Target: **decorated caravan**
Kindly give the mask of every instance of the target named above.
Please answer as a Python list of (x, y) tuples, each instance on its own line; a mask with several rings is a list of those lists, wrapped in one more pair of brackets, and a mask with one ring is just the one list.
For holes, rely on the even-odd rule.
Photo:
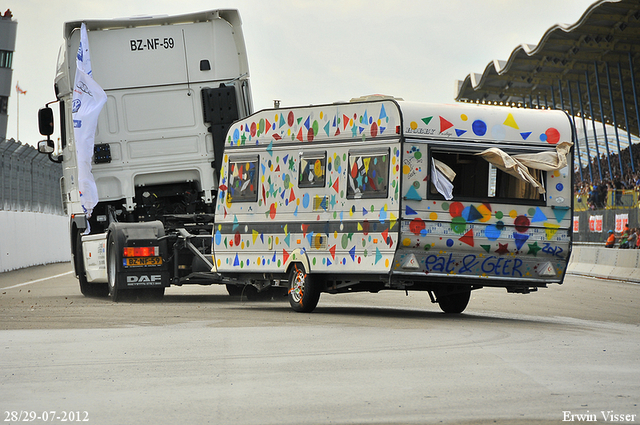
[(460, 313), (467, 307), (471, 291), (485, 287), (502, 287), (511, 293), (528, 293), (553, 283), (562, 284), (571, 250), (572, 230), (572, 157), (573, 129), (565, 112), (468, 105), (432, 105), (376, 96), (346, 103), (259, 111), (234, 123), (227, 133), (216, 206), (212, 248), (216, 272), (239, 281), (249, 282), (260, 291), (286, 289), (293, 310), (309, 312), (316, 307), (321, 293), (393, 290), (426, 291), (445, 313)]

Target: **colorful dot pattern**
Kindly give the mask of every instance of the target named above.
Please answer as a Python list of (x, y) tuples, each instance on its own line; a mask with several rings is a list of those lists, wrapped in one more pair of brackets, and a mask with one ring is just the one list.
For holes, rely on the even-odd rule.
[[(386, 271), (390, 268), (398, 241), (401, 165), (399, 143), (400, 116), (397, 106), (392, 102), (360, 103), (261, 112), (235, 124), (229, 132), (216, 209), (216, 227), (213, 238), (217, 267), (221, 270), (235, 271), (259, 267), (263, 270), (280, 271), (295, 256), (305, 256), (314, 270), (352, 271), (354, 266), (366, 266), (368, 270)], [(255, 202), (233, 202), (227, 167), (234, 155), (241, 157), (249, 152), (259, 153), (260, 159), (257, 198)], [(320, 187), (301, 188), (299, 184), (300, 151), (326, 155), (325, 170), (315, 169), (314, 174), (324, 176), (326, 184)], [(348, 199), (349, 183), (364, 198)], [(374, 197), (366, 198), (370, 191)]]
[[(544, 264), (551, 263), (558, 277), (564, 275), (570, 244), (570, 194), (565, 193), (571, 186), (571, 174), (566, 169), (548, 173), (548, 204), (532, 207), (477, 202), (435, 201), (427, 199), (428, 154), (425, 143), (410, 143), (411, 138), (437, 137), (463, 141), (489, 139), (508, 143), (550, 145), (571, 140), (570, 123), (559, 114), (549, 115), (548, 121), (532, 117), (522, 111), (497, 108), (441, 106), (421, 108), (403, 103), (403, 122), (395, 102), (386, 101), (360, 104), (347, 104), (265, 111), (234, 124), (228, 134), (224, 165), (235, 155), (260, 154), (257, 200), (253, 202), (233, 202), (229, 194), (226, 164), (222, 168), (213, 239), (218, 269), (235, 271), (240, 269), (278, 271), (297, 256), (304, 256), (315, 271), (354, 272), (360, 270), (375, 273), (400, 272), (411, 255), (415, 256), (422, 272), (480, 277), (507, 276), (540, 279), (538, 271)], [(349, 177), (365, 174), (366, 164), (355, 167), (351, 157), (358, 150), (388, 149), (388, 186), (386, 196), (378, 198), (347, 199)], [(326, 152), (325, 170), (313, 170), (327, 180), (324, 187), (303, 189), (298, 186), (300, 151)], [(408, 140), (400, 145), (398, 131), (403, 131)]]

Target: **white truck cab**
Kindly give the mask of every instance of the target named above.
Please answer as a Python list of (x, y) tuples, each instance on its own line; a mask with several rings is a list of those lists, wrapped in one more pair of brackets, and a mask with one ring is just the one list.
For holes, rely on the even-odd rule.
[[(62, 193), (66, 210), (70, 217), (70, 228), (75, 267), (83, 293), (91, 295), (109, 291), (116, 300), (121, 289), (146, 286), (161, 294), (169, 284), (185, 282), (198, 271), (210, 271), (210, 244), (204, 236), (210, 234), (225, 136), (231, 123), (250, 114), (252, 107), (248, 64), (240, 17), (236, 10), (214, 10), (175, 16), (159, 16), (68, 22), (64, 25), (64, 43), (60, 51), (55, 86), (60, 118), (60, 143), (53, 146), (51, 141), (44, 143), (41, 149), (63, 163)], [(100, 200), (89, 217), (82, 208), (80, 200), (72, 102), (81, 23), (86, 25), (91, 54), (92, 77), (106, 93), (107, 101), (99, 117), (93, 153), (92, 171)], [(154, 260), (122, 260), (124, 247), (134, 244), (136, 232), (146, 233), (142, 239), (152, 242), (151, 237), (164, 237), (163, 242), (152, 246), (162, 248)], [(107, 268), (110, 236), (117, 256), (112, 279)], [(191, 242), (182, 247), (174, 246), (179, 237), (182, 228)], [(53, 132), (44, 128), (44, 134)]]

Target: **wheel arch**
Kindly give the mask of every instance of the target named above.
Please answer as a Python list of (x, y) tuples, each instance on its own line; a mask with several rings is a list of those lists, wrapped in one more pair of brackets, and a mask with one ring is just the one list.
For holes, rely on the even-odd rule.
[(299, 263), (303, 264), (307, 273), (312, 273), (311, 266), (310, 268), (311, 263), (305, 250), (300, 248), (295, 248), (290, 254), (287, 260), (284, 264), (285, 275), (289, 275), (294, 264)]

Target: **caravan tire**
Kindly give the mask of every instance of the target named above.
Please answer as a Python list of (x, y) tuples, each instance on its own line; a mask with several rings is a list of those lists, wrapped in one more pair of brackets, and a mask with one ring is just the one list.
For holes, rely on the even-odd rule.
[(309, 312), (313, 311), (317, 304), (320, 296), (320, 287), (316, 278), (307, 272), (303, 264), (299, 263), (294, 263), (291, 267), (289, 278), (289, 291), (288, 296), (291, 307), (298, 312)]
[(463, 312), (466, 308), (469, 302), (470, 298), (471, 290), (461, 292), (444, 295), (439, 295), (436, 293), (437, 297), (437, 301), (441, 309), (444, 313), (451, 314), (458, 314)]

